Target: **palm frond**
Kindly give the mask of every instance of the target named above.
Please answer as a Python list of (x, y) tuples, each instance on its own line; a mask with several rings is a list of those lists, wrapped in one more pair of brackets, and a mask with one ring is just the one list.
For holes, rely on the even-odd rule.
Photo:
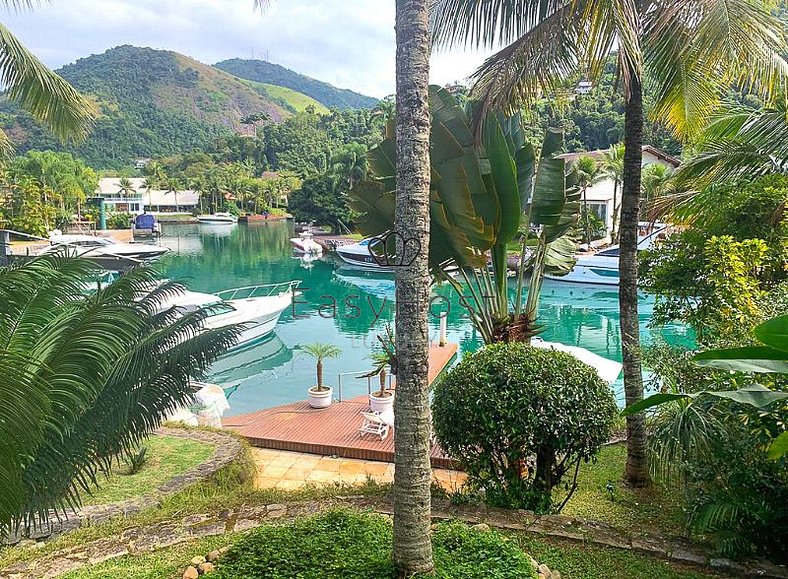
[(0, 80), (9, 99), (15, 102), (49, 127), (55, 135), (64, 141), (71, 139), (78, 142), (84, 140), (88, 135), (93, 125), (95, 114), (90, 102), (83, 97), (69, 84), (59, 76), (50, 70), (23, 45), (4, 25), (0, 24)]

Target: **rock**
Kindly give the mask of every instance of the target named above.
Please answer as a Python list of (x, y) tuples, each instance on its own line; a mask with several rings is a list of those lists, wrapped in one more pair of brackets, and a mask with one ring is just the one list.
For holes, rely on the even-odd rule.
[(287, 507), (285, 505), (281, 504), (271, 504), (266, 506), (269, 513), (272, 511), (286, 511)]
[(529, 555), (528, 558), (534, 571), (538, 571), (539, 565), (539, 564), (534, 558)]
[(555, 570), (552, 570), (552, 579), (561, 579), (561, 575), (559, 571)]
[(206, 562), (206, 558), (203, 556), (196, 556), (191, 559), (190, 564), (195, 567), (205, 562)]
[(286, 508), (271, 510), (271, 508), (269, 505), (269, 511), (267, 517), (267, 518), (272, 519), (277, 519), (283, 517), (287, 512)]
[(190, 565), (185, 570), (182, 576), (182, 579), (198, 579), (199, 575), (198, 571), (195, 567)]
[(477, 524), (472, 526), (473, 529), (478, 531), (485, 532), (490, 531), (490, 526), (485, 523), (479, 523)]
[(540, 564), (538, 567), (538, 572), (546, 577), (550, 577), (551, 575), (551, 571), (547, 565), (545, 564)]
[(435, 531), (438, 529), (438, 524), (436, 523), (432, 523), (430, 527), (430, 530), (434, 532)]
[(202, 572), (200, 573), (207, 574), (212, 572), (216, 569), (214, 564), (209, 562), (204, 562), (206, 563), (201, 563), (198, 567), (198, 571)]
[(542, 573), (538, 573), (537, 578), (540, 579), (547, 579), (549, 578)]
[(213, 550), (206, 555), (206, 560), (209, 562), (213, 563), (218, 560), (222, 553), (218, 550)]
[(220, 556), (224, 554), (230, 550), (231, 546), (229, 545), (218, 549), (218, 551)]

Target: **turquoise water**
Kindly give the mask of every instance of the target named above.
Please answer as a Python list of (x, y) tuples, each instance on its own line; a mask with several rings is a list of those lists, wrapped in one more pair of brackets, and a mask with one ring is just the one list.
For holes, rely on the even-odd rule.
[[(274, 333), (270, 338), (232, 352), (213, 366), (207, 381), (238, 386), (229, 397), (229, 416), (305, 399), (306, 389), (315, 383), (314, 362), (300, 351), (300, 346), (313, 342), (329, 342), (342, 347), (341, 357), (325, 362), (325, 382), (336, 387), (339, 373), (364, 371), (370, 368), (369, 354), (377, 333), (382, 332), (386, 323), (392, 323), (395, 311), (393, 275), (350, 269), (331, 254), (308, 264), (293, 255), (289, 239), (294, 236), (291, 223), (279, 221), (229, 226), (165, 225), (161, 244), (174, 250), (160, 261), (166, 277), (183, 281), (193, 290), (211, 292), (242, 286), (301, 280), (301, 295), (294, 307), (284, 312)], [(621, 360), (619, 321), (616, 289), (547, 280), (544, 285), (539, 321), (544, 326), (543, 339), (583, 347), (609, 359)], [(437, 340), (441, 311), (448, 311), (448, 338), (460, 345), (460, 355), (478, 348), (481, 342), (450, 288), (445, 285), (433, 289), (433, 294), (446, 297), (433, 300), (435, 314), (430, 317), (431, 335)], [(343, 381), (343, 395), (350, 398), (367, 392), (367, 381), (345, 377)], [(645, 296), (640, 303), (641, 327), (645, 341), (655, 337), (646, 326), (654, 302)], [(677, 326), (665, 329), (662, 334), (668, 342), (691, 344), (692, 340), (683, 327)], [(618, 399), (623, 399), (620, 381), (614, 385)]]

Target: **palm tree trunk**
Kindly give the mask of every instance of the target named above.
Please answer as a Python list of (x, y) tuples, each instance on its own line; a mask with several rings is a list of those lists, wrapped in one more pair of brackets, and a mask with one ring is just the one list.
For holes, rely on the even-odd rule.
[(618, 212), (618, 192), (619, 182), (617, 177), (614, 181), (613, 198), (612, 219), (610, 236), (611, 238), (611, 243), (616, 243), (618, 238), (617, 232)]
[[(638, 306), (638, 273), (637, 252), (639, 208), (641, 185), (643, 112), (642, 89), (638, 73), (632, 72), (632, 84), (625, 111), (625, 146), (621, 208), (619, 265), (620, 271), (619, 301), (625, 397), (627, 407), (643, 398), (643, 385), (641, 365)], [(627, 460), (624, 478), (631, 485), (640, 487), (649, 485), (644, 415), (627, 416)]]
[[(396, 91), (397, 107), (396, 122), (397, 176), (395, 230), (410, 239), (417, 239), (421, 248), (410, 266), (396, 268), (396, 352), (398, 365), (395, 404), (395, 450), (393, 559), (399, 575), (405, 578), (420, 573), (430, 573), (433, 569), (430, 529), (431, 520), (430, 413), (428, 394), (428, 373), (429, 341), (427, 315), (430, 279), (428, 270), (430, 161), (429, 156), (430, 121), (428, 103), (429, 63), (428, 0), (396, 0)], [(399, 242), (397, 252), (408, 262), (416, 249), (412, 243), (404, 247)]]

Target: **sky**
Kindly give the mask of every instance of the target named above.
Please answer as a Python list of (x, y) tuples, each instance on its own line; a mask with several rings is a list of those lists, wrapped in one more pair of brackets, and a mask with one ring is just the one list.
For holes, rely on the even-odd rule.
[[(50, 67), (55, 68), (118, 45), (125, 44), (177, 51), (209, 64), (230, 58), (262, 58), (334, 85), (379, 98), (394, 92), (394, 0), (274, 0), (264, 12), (253, 10), (253, 0), (52, 0), (31, 11), (19, 12), (7, 11), (0, 16), (1, 21)], [(439, 84), (465, 80), (483, 60), (486, 53), (456, 50), (434, 54), (431, 63), (431, 82)]]

